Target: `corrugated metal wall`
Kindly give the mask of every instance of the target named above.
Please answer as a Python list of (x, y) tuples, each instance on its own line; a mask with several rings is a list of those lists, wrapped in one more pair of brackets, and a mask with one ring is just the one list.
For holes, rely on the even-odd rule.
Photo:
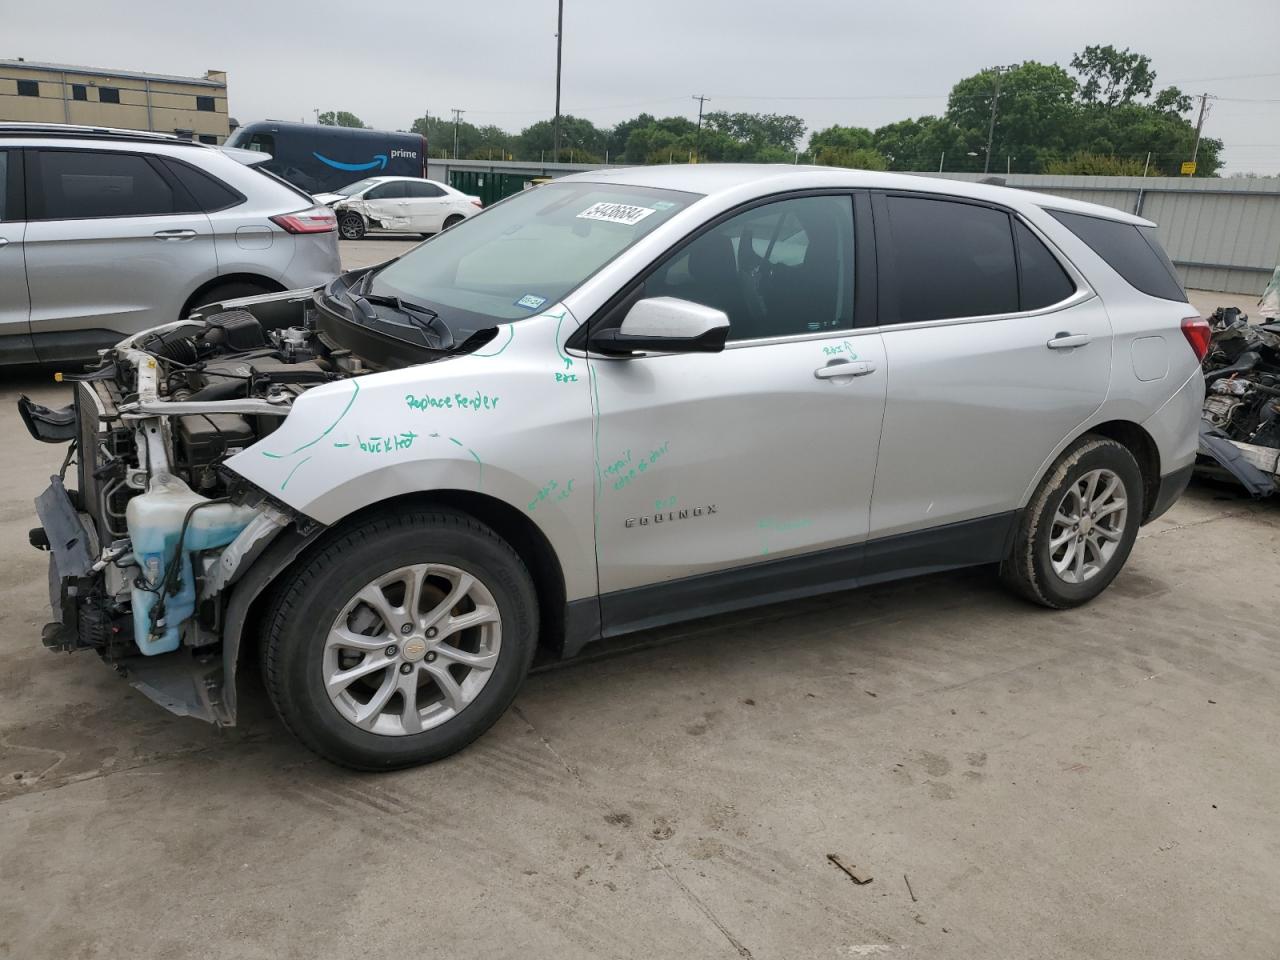
[[(1007, 186), (1059, 195), (1135, 213), (1156, 223), (1159, 238), (1177, 267), (1185, 285), (1190, 288), (1259, 296), (1280, 260), (1280, 179), (1219, 179), (1012, 175), (1000, 177)], [(941, 174), (944, 178), (977, 181), (984, 177), (971, 174)]]
[[(1160, 240), (1178, 269), (1184, 284), (1190, 288), (1259, 296), (1280, 260), (1280, 179), (1222, 179), (1179, 177), (1098, 177), (1013, 174), (998, 176), (1007, 186), (1058, 195), (1136, 213), (1156, 223)], [(429, 160), (429, 176), (446, 183), (454, 169), (543, 176), (557, 176), (596, 168), (600, 165), (448, 160)], [(973, 181), (985, 179), (981, 174), (920, 173), (916, 175)]]

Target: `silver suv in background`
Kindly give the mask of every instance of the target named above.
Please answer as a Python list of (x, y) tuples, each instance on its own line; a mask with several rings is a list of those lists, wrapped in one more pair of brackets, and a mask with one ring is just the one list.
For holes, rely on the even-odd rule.
[(183, 317), (200, 304), (323, 284), (340, 271), (335, 215), (304, 193), (258, 168), (268, 155), (213, 147), (168, 136), (132, 131), (40, 124), (0, 124), (0, 364), (80, 361), (138, 331)]

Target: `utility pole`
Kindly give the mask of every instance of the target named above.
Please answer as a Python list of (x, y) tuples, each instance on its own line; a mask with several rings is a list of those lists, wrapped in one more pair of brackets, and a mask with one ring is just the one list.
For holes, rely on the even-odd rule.
[(564, 4), (563, 0), (558, 0), (558, 17), (556, 37), (557, 42), (556, 65), (555, 108), (553, 143), (554, 151), (553, 162), (559, 162), (561, 113), (561, 83), (562, 61), (563, 10)]
[(1000, 92), (1001, 78), (1005, 67), (996, 67), (993, 96), (984, 166), (984, 173), (989, 173), (994, 130), (997, 114), (998, 103)]
[(1209, 94), (1206, 92), (1200, 95), (1201, 104), (1198, 118), (1191, 162), (1195, 163), (1197, 158), (1199, 145), (1204, 122)]
[(699, 106), (694, 156), (696, 158), (695, 162), (700, 162), (700, 154), (701, 132), (704, 104), (709, 98), (704, 95), (693, 95), (692, 99), (699, 102)]
[(456, 108), (451, 108), (454, 118), (454, 132), (453, 155), (453, 159), (458, 159), (458, 127), (461, 115), (467, 111)]

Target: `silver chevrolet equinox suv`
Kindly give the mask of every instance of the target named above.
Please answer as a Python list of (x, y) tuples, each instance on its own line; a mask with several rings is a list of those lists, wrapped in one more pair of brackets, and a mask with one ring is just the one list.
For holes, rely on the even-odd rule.
[(196, 306), (225, 299), (323, 284), (340, 271), (335, 214), (302, 192), (256, 166), (270, 159), (266, 154), (214, 147), (163, 134), (50, 124), (0, 123), (0, 366), (19, 363), (64, 363), (95, 358), (97, 349), (114, 345), (120, 338), (188, 314)]
[(694, 165), (599, 171), (566, 177), (513, 196), (386, 264), (346, 273), (322, 287), (218, 304), (120, 342), (75, 387), (74, 405), (58, 411), (23, 400), (22, 413), (36, 438), (75, 445), (61, 475), (38, 498), (33, 544), (50, 551), (53, 614), (43, 642), (56, 649), (93, 649), (171, 712), (234, 724), (237, 668), (257, 651), (270, 697), (284, 722), (308, 748), (349, 767), (383, 770), (445, 757), (481, 735), (511, 703), (536, 654), (568, 658), (590, 641), (736, 609), (970, 565), (995, 565), (1012, 590), (1048, 608), (1070, 608), (1098, 596), (1123, 567), (1140, 525), (1163, 513), (1185, 488), (1195, 459), (1207, 325), (1193, 313), (1149, 222), (1107, 208), (992, 186), (887, 174), (795, 167)]

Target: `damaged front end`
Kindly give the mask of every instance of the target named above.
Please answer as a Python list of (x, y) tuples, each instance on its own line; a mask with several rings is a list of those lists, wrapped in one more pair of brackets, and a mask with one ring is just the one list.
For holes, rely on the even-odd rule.
[(1238, 481), (1254, 497), (1270, 496), (1280, 488), (1280, 323), (1250, 324), (1247, 316), (1234, 308), (1219, 308), (1210, 318), (1211, 346), (1203, 362), (1206, 390), (1200, 434), (1198, 468), (1201, 474)]
[(297, 291), (217, 305), (189, 319), (141, 333), (104, 352), (98, 366), (84, 374), (62, 378), (73, 382), (73, 403), (57, 411), (22, 397), (19, 410), (34, 440), (70, 444), (62, 469), (35, 502), (41, 526), (30, 532), (31, 544), (50, 553), (50, 593), (53, 621), (44, 628), (43, 643), (55, 651), (93, 650), (127, 675), (133, 685), (172, 712), (226, 725), (235, 723), (235, 653), (251, 599), (237, 586), (269, 547), (275, 546), (274, 570), (254, 573), (255, 594), (320, 531), (320, 525), (280, 503), (225, 466), (224, 461), (278, 429), (299, 395), (311, 387), (381, 369), (317, 329), (316, 304), (326, 292)]

